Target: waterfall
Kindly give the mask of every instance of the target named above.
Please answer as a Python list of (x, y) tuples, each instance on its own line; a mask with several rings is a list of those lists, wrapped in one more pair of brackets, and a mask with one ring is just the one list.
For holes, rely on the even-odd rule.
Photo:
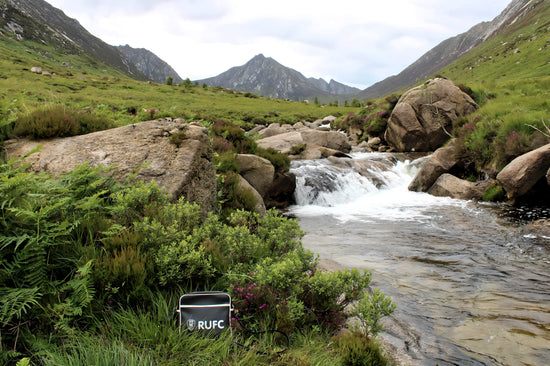
[(302, 215), (314, 215), (327, 214), (344, 221), (352, 220), (369, 221), (371, 217), (383, 215), (387, 219), (400, 220), (408, 220), (421, 219), (427, 217), (421, 212), (431, 205), (445, 204), (449, 205), (464, 205), (463, 201), (452, 200), (447, 198), (435, 197), (422, 193), (408, 191), (408, 186), (426, 157), (412, 159), (405, 155), (401, 155), (385, 153), (357, 153), (352, 155), (352, 159), (346, 158), (333, 158), (318, 160), (296, 161), (291, 164), (291, 171), (297, 176), (297, 182), (295, 194), (297, 205), (291, 208), (292, 212)]

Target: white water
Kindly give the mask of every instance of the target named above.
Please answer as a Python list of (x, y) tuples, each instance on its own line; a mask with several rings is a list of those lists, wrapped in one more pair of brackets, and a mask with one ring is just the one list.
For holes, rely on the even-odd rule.
[[(384, 184), (379, 188), (370, 180), (352, 169), (342, 170), (334, 167), (321, 160), (302, 162), (295, 162), (292, 170), (297, 176), (296, 200), (297, 204), (291, 211), (298, 216), (306, 216), (329, 215), (340, 221), (352, 221), (370, 222), (374, 219), (397, 220), (411, 221), (431, 218), (426, 213), (426, 208), (432, 206), (465, 206), (465, 202), (409, 191), (407, 187), (418, 170), (409, 160), (399, 161), (389, 170), (384, 171), (374, 168), (370, 169)], [(333, 191), (312, 192), (312, 187), (304, 185), (306, 177), (319, 176), (327, 173), (336, 187)], [(374, 154), (370, 153), (354, 154), (353, 158), (357, 160), (369, 160)], [(383, 156), (388, 154), (375, 154)]]
[(333, 260), (344, 266), (361, 268), (373, 271), (374, 284), (391, 296), (398, 305), (396, 313), (388, 322), (385, 337), (409, 365), (545, 365), (550, 358), (550, 249), (518, 234), (518, 225), (499, 214), (500, 207), (410, 192), (407, 188), (417, 170), (416, 163), (397, 159), (392, 154), (353, 154), (353, 164), (348, 160), (324, 160), (293, 162), (292, 170), (297, 176), (296, 197), (298, 204), (290, 209), (307, 235), (303, 238), (304, 246), (319, 254), (323, 258)]

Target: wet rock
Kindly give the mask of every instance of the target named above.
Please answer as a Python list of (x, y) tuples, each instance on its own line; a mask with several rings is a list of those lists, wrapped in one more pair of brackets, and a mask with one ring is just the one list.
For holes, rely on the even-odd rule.
[(290, 205), (295, 203), (294, 194), (296, 187), (296, 176), (292, 173), (288, 172), (282, 173), (278, 172), (280, 173), (276, 173), (273, 183), (267, 193), (267, 197), (264, 201), (267, 207), (271, 208), (273, 207), (280, 208), (284, 208)]
[(430, 188), (442, 174), (447, 173), (457, 164), (459, 160), (457, 156), (456, 145), (456, 140), (452, 140), (448, 145), (435, 151), (422, 166), (420, 170), (413, 179), (408, 188), (410, 191), (423, 192), (427, 192)]
[(475, 183), (475, 182), (466, 181), (447, 173), (440, 176), (430, 188), (427, 193), (436, 196), (467, 200), (481, 200), (489, 185), (493, 183), (492, 179)]
[(370, 137), (367, 143), (370, 148), (375, 150), (379, 148), (382, 142), (380, 138), (378, 137), (372, 137), (371, 139)]
[(538, 239), (543, 239), (550, 243), (550, 219), (540, 219), (528, 224), (521, 229), (521, 235), (532, 236)]
[(508, 164), (497, 176), (497, 180), (506, 192), (508, 199), (514, 200), (527, 194), (537, 183), (542, 178), (546, 176), (550, 167), (550, 143), (518, 157)]

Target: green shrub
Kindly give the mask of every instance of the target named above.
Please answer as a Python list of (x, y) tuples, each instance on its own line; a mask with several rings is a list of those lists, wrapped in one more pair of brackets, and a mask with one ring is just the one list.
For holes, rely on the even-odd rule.
[(333, 338), (335, 344), (337, 348), (337, 352), (341, 355), (345, 365), (354, 366), (385, 366), (391, 363), (384, 357), (382, 347), (373, 340), (370, 339), (360, 332), (346, 332), (339, 336)]
[[(58, 179), (42, 174), (24, 173), (25, 166), (0, 164), (0, 198), (0, 252), (2, 260), (9, 263), (0, 279), (0, 325), (2, 347), (18, 350), (6, 359), (12, 361), (33, 350), (41, 355), (49, 354), (42, 347), (62, 347), (74, 335), (84, 331), (113, 340), (138, 341), (141, 348), (161, 359), (160, 347), (174, 353), (175, 342), (153, 334), (154, 340), (134, 337), (129, 329), (118, 329), (109, 335), (104, 325), (94, 325), (97, 319), (109, 319), (109, 326), (117, 323), (117, 317), (129, 318), (127, 311), (147, 316), (158, 313), (155, 292), (181, 292), (181, 288), (232, 291), (244, 317), (251, 318), (251, 326), (261, 329), (276, 327), (288, 331), (298, 328), (304, 330), (316, 328), (332, 332), (342, 326), (346, 316), (343, 308), (362, 297), (370, 281), (370, 273), (362, 273), (357, 270), (332, 273), (316, 271), (316, 256), (301, 246), (302, 233), (296, 220), (286, 219), (271, 209), (265, 216), (242, 210), (213, 215), (202, 222), (199, 206), (180, 199), (175, 202), (154, 183), (132, 182), (117, 185), (101, 170), (84, 165)], [(140, 334), (142, 324), (124, 324)], [(251, 296), (237, 289), (256, 287)], [(22, 334), (18, 339), (11, 330), (15, 328)], [(161, 331), (158, 322), (149, 331)], [(68, 352), (77, 358), (81, 349)], [(244, 205), (237, 196), (233, 205)], [(235, 177), (234, 172), (224, 177)]]
[(146, 183), (142, 181), (137, 181), (133, 187), (129, 185), (113, 193), (111, 197), (113, 204), (111, 210), (111, 214), (115, 223), (124, 226), (131, 226), (133, 223), (141, 218), (149, 217), (153, 218), (157, 217), (161, 208), (169, 202), (169, 196), (153, 181)]
[(286, 154), (281, 153), (276, 150), (272, 148), (265, 149), (258, 147), (255, 154), (270, 161), (277, 171), (282, 172), (287, 172), (290, 167), (290, 160)]
[(395, 309), (396, 305), (392, 302), (390, 298), (381, 293), (377, 287), (370, 293), (364, 293), (362, 298), (354, 305), (351, 311), (353, 315), (357, 316), (365, 333), (375, 336), (384, 329), (380, 321), (383, 317), (391, 315)]
[(94, 116), (89, 111), (80, 111), (72, 110), (59, 105), (37, 110), (23, 117), (20, 117), (15, 123), (13, 135), (18, 136), (27, 136), (35, 139), (61, 137), (74, 136), (107, 129), (114, 127), (114, 124), (103, 117)]
[(186, 131), (182, 130), (184, 131), (178, 131), (178, 132), (171, 135), (169, 139), (169, 141), (170, 143), (176, 145), (178, 148), (187, 138), (187, 136)]
[[(215, 137), (222, 137), (229, 143), (228, 145), (233, 147), (234, 151), (237, 153), (249, 153), (253, 154), (257, 148), (256, 142), (249, 136), (245, 132), (241, 127), (232, 124), (221, 120), (217, 120), (211, 127), (211, 131)], [(215, 144), (214, 149), (220, 144), (214, 141)], [(227, 151), (228, 147), (224, 150)]]
[(145, 255), (141, 254), (139, 246), (129, 246), (116, 250), (106, 252), (97, 264), (94, 273), (94, 281), (101, 294), (107, 289), (115, 289), (116, 295), (107, 293), (108, 300), (112, 301), (114, 300), (123, 303), (129, 303), (135, 301), (143, 301), (146, 299), (147, 289), (151, 286), (153, 278), (153, 267), (149, 258)]
[(306, 150), (307, 146), (307, 144), (299, 144), (294, 146), (293, 146), (290, 151), (290, 155), (297, 155), (301, 153)]
[(213, 267), (212, 269), (211, 261), (204, 247), (197, 246), (191, 241), (184, 239), (183, 240), (166, 244), (161, 246), (157, 253), (155, 261), (156, 267), (156, 276), (159, 280), (160, 285), (171, 288), (175, 288), (179, 285), (191, 284), (192, 282), (205, 283), (217, 273)]
[(223, 173), (232, 172), (239, 173), (238, 165), (236, 159), (236, 154), (230, 151), (221, 153), (214, 155), (213, 162), (216, 168), (216, 173)]

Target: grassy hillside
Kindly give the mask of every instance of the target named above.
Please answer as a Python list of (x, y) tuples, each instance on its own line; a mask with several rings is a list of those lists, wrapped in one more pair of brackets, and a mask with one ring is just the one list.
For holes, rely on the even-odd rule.
[(482, 44), (454, 63), (443, 69), (438, 73), (456, 82), (471, 88), (473, 97), (483, 106), (478, 112), (466, 119), (459, 121), (455, 127), (454, 134), (462, 140), (466, 154), (476, 162), (479, 169), (490, 167), (496, 169), (500, 168), (519, 154), (549, 142), (550, 131), (544, 125), (550, 126), (550, 3), (542, 0), (529, 15), (516, 22), (493, 38)]
[[(304, 119), (314, 120), (331, 114), (338, 116), (357, 110), (357, 108), (323, 106), (259, 97), (250, 93), (233, 92), (229, 90), (193, 85), (167, 85), (137, 81), (127, 78), (117, 71), (90, 58), (73, 55), (66, 55), (46, 46), (29, 41), (20, 42), (8, 38), (5, 33), (0, 39), (0, 102), (5, 115), (11, 112), (23, 114), (44, 106), (59, 104), (76, 109), (86, 109), (95, 115), (104, 116), (112, 120), (118, 125), (124, 125), (162, 116), (181, 117), (190, 119), (225, 118), (245, 127), (250, 126), (254, 123), (294, 123)], [(30, 72), (31, 67), (39, 66), (53, 75), (40, 75)]]

